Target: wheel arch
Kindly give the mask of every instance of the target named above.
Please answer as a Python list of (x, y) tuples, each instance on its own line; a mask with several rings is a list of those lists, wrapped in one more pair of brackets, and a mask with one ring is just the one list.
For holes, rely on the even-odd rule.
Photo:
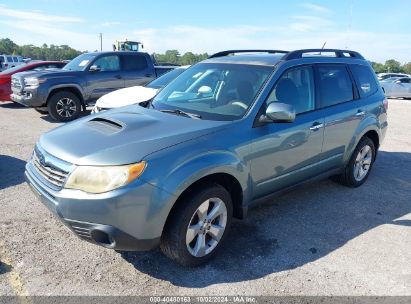
[(83, 94), (81, 93), (81, 89), (79, 86), (75, 85), (71, 85), (67, 86), (68, 85), (64, 85), (60, 86), (55, 86), (50, 89), (49, 92), (47, 99), (46, 105), (48, 105), (49, 100), (51, 99), (53, 95), (59, 92), (66, 91), (68, 91), (76, 95), (79, 99), (83, 107), (85, 107), (85, 103)]
[(219, 172), (221, 173), (214, 173), (204, 176), (190, 184), (178, 197), (171, 209), (169, 215), (171, 214), (175, 208), (178, 208), (187, 197), (197, 190), (212, 184), (217, 184), (225, 188), (229, 193), (231, 197), (233, 206), (233, 216), (240, 219), (244, 218), (246, 213), (244, 209), (243, 202), (243, 189), (240, 183), (233, 175), (226, 173)]
[(344, 159), (344, 163), (347, 163), (351, 157), (352, 154), (359, 143), (363, 137), (367, 137), (371, 139), (373, 141), (375, 148), (376, 155), (377, 155), (380, 144), (380, 133), (378, 127), (376, 123), (371, 123), (373, 124), (368, 124), (360, 129), (359, 130), (361, 131), (356, 132), (356, 133), (351, 142), (346, 152), (345, 158)]

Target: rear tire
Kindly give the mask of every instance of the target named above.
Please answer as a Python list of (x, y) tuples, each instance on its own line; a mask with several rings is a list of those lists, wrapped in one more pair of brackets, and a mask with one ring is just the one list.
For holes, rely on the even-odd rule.
[(60, 91), (51, 96), (48, 102), (47, 106), (49, 115), (55, 120), (59, 122), (66, 122), (71, 121), (77, 119), (80, 115), (82, 111), (82, 105), (80, 99), (73, 93), (69, 91)]
[(169, 217), (165, 226), (160, 245), (161, 249), (166, 256), (184, 266), (197, 266), (206, 262), (215, 256), (224, 242), (229, 231), (231, 223), (233, 210), (231, 196), (225, 188), (216, 184), (212, 184), (201, 188), (198, 188), (185, 198), (183, 202), (173, 210)]
[(346, 186), (351, 187), (358, 187), (362, 185), (367, 179), (369, 175), (375, 160), (376, 154), (376, 149), (374, 144), (372, 140), (367, 137), (363, 137), (358, 144), (351, 157), (350, 160), (344, 169), (342, 174), (335, 177), (336, 181)]

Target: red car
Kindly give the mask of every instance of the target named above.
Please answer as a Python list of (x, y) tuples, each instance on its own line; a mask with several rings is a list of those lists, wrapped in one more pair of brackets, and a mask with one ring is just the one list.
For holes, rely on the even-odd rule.
[(65, 67), (66, 63), (58, 61), (40, 61), (36, 62), (30, 62), (27, 64), (17, 66), (13, 68), (8, 69), (0, 73), (0, 102), (5, 101), (10, 101), (11, 87), (11, 76), (16, 73), (33, 70), (42, 70), (52, 68), (60, 68)]

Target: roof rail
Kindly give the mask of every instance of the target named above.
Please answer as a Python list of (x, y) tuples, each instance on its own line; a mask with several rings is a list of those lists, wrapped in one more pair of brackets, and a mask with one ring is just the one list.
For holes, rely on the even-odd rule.
[(207, 58), (211, 59), (210, 58), (222, 57), (230, 55), (233, 55), (237, 53), (268, 53), (272, 54), (279, 53), (285, 54), (289, 53), (288, 51), (278, 50), (265, 50), (257, 49), (254, 49), (250, 50), (228, 50), (219, 52), (212, 55)]
[(336, 58), (349, 58), (364, 59), (364, 58), (360, 53), (353, 51), (349, 50), (333, 49), (303, 49), (301, 50), (297, 50), (290, 52), (287, 54), (283, 56), (282, 60), (289, 60), (302, 58), (304, 53), (311, 53), (318, 52), (320, 56), (322, 52), (333, 53), (335, 53)]

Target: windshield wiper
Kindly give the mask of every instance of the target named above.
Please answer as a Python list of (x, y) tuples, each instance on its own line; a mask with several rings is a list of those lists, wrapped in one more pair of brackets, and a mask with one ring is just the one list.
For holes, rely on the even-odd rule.
[(182, 116), (184, 116), (195, 119), (201, 119), (201, 117), (200, 115), (187, 112), (177, 109), (170, 110), (164, 109), (166, 110), (159, 110), (162, 112), (176, 114)]

